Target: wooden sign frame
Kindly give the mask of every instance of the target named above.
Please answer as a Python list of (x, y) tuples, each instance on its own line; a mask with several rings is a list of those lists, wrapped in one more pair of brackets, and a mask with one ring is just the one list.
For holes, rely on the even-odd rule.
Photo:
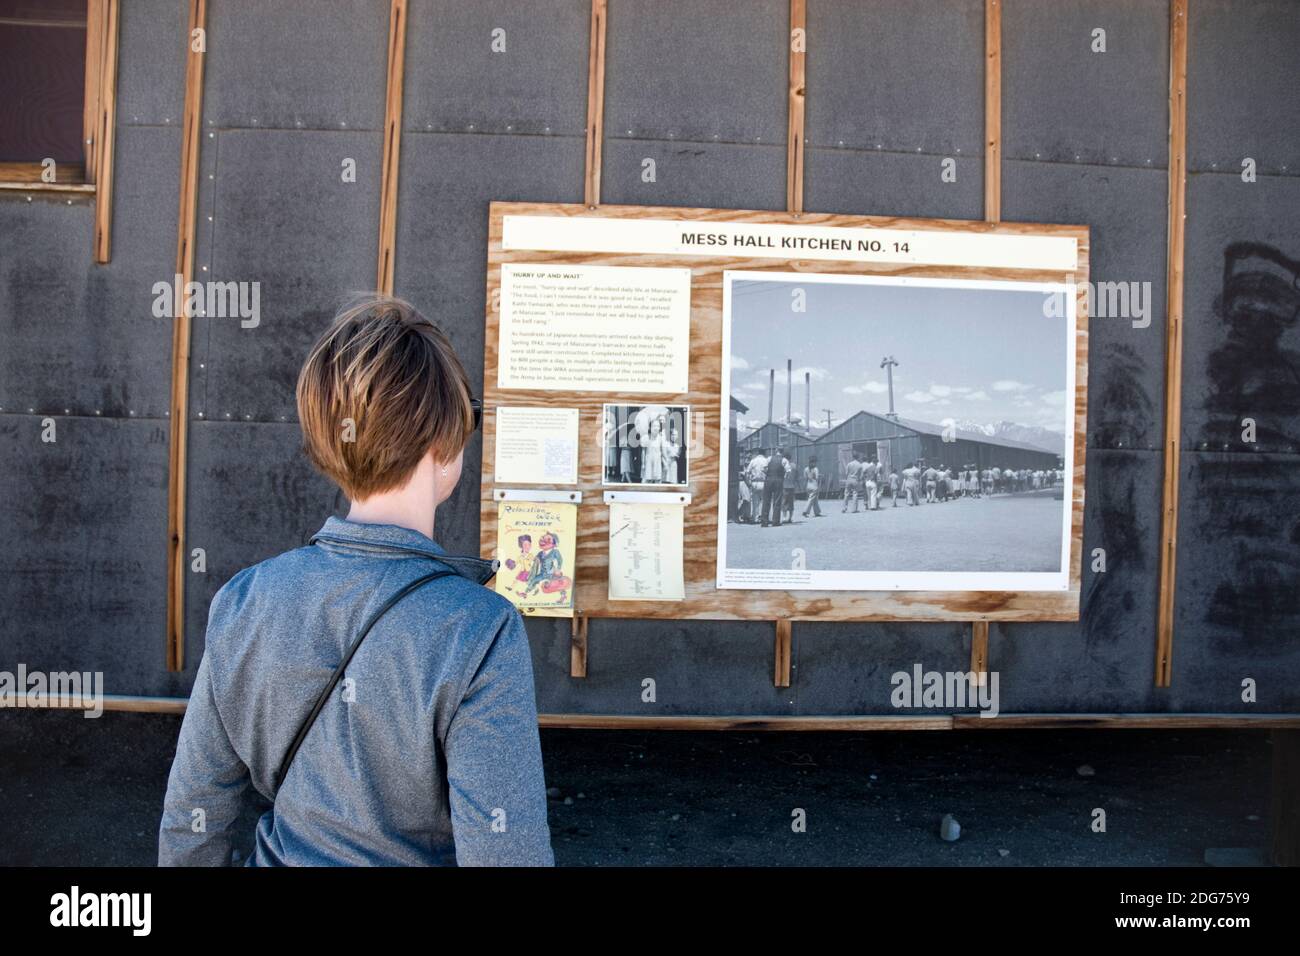
[[(1080, 226), (663, 207), (492, 202), (489, 209), (481, 489), (481, 553), (492, 558), (497, 546), (495, 455), (497, 406), (545, 406), (579, 408), (578, 484), (573, 486), (541, 485), (536, 487), (581, 491), (576, 554), (568, 564), (575, 579), (575, 614), (584, 617), (806, 621), (1023, 621), (1079, 619), (1086, 440), (1089, 230)], [(826, 273), (1076, 283), (1078, 292), (1075, 349), (1073, 491), (1067, 591), (754, 591), (716, 588), (720, 442), (726, 441), (728, 422), (721, 418), (723, 270)], [(636, 402), (651, 396), (585, 391), (498, 388), (500, 267), (509, 263), (691, 268), (689, 390), (681, 394), (652, 396), (667, 405), (687, 404), (705, 431), (690, 464), (692, 502), (685, 507), (684, 601), (609, 601), (608, 596), (608, 506), (603, 502), (601, 434), (605, 402)], [(919, 265), (895, 262), (764, 258), (710, 253), (695, 255), (518, 250), (503, 249), (503, 221), (506, 216), (578, 217), (886, 229), (989, 235), (1070, 237), (1076, 240), (1077, 260), (1071, 270)]]

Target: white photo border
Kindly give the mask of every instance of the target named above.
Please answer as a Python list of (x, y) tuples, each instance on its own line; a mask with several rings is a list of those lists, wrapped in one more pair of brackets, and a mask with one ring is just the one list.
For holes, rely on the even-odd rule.
[(1064, 488), (1063, 527), (1059, 569), (1047, 572), (918, 572), (755, 569), (730, 569), (726, 566), (730, 461), (730, 440), (720, 440), (716, 588), (721, 589), (764, 590), (881, 591), (1037, 591), (1068, 592), (1070, 588), (1070, 559), (1075, 489), (1074, 484), (1074, 462), (1077, 337), (1077, 284), (1073, 281), (1021, 281), (829, 273), (722, 270), (721, 423), (730, 428), (732, 287), (735, 280), (906, 286), (1040, 292), (1064, 296), (1065, 302), (1067, 428), (1064, 451)]

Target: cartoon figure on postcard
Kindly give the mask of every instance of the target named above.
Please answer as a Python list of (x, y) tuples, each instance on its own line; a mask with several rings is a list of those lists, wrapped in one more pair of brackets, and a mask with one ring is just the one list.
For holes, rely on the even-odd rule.
[(506, 597), (525, 615), (573, 617), (573, 578), (566, 572), (565, 551), (571, 556), (576, 539), (576, 507), (570, 503), (500, 502), (498, 513), (498, 556), (502, 562), (496, 578), (496, 592)]

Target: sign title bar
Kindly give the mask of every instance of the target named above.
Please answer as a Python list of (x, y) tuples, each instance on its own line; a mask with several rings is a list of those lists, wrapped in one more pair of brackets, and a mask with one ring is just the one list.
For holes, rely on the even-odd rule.
[(506, 215), (503, 219), (502, 249), (509, 250), (592, 252), (693, 256), (828, 260), (1073, 272), (1077, 265), (1077, 240), (1071, 236), (1037, 236), (994, 233), (751, 223), (688, 220)]

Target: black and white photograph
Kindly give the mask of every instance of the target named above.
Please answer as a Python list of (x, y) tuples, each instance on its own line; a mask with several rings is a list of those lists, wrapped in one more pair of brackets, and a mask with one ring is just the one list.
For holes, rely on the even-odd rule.
[(625, 404), (604, 404), (602, 483), (613, 486), (682, 486), (688, 484), (689, 406), (654, 404), (641, 405)]
[(727, 272), (724, 287), (724, 400), (733, 432), (722, 450), (718, 586), (760, 589), (781, 586), (831, 590), (1052, 590), (1067, 587), (1070, 536), (1075, 350), (1074, 298), (1065, 284), (813, 274)]

